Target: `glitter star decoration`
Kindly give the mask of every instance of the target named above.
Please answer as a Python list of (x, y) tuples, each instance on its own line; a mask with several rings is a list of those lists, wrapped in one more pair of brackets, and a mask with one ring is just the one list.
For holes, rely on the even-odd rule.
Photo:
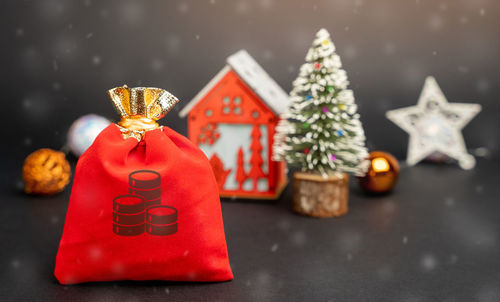
[(433, 76), (427, 77), (417, 105), (393, 110), (386, 112), (386, 117), (408, 133), (410, 136), (407, 157), (407, 164), (413, 166), (424, 159), (439, 154), (443, 154), (458, 161), (460, 167), (464, 169), (472, 169), (475, 165), (475, 160), (473, 156), (467, 152), (464, 140), (461, 131), (469, 122), (474, 116), (480, 112), (481, 108), (480, 104), (456, 103), (449, 103), (437, 83)]

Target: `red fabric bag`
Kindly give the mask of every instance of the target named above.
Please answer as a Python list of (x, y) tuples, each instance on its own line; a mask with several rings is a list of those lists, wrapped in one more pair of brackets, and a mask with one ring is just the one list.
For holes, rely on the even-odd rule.
[(186, 138), (166, 127), (158, 128), (154, 120), (163, 116), (178, 100), (166, 91), (152, 88), (129, 88), (125, 86), (109, 90), (112, 100), (123, 118), (119, 125), (112, 124), (102, 131), (91, 146), (80, 158), (77, 164), (65, 225), (56, 260), (55, 275), (61, 284), (69, 284), (96, 281), (133, 280), (209, 281), (227, 281), (233, 278), (229, 263), (226, 245), (217, 184), (210, 165), (204, 153)]

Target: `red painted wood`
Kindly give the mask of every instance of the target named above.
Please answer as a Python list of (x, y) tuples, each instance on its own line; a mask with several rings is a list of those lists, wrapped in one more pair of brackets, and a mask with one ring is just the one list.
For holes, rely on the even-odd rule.
[[(267, 125), (268, 135), (267, 142), (268, 146), (267, 154), (261, 156), (266, 156), (268, 165), (267, 169), (268, 173), (262, 177), (267, 177), (269, 186), (269, 190), (265, 192), (249, 191), (242, 190), (242, 186), (237, 190), (225, 190), (221, 189), (220, 194), (225, 195), (230, 194), (236, 196), (272, 197), (274, 195), (278, 185), (286, 180), (285, 176), (285, 166), (281, 163), (272, 161), (272, 147), (275, 128), (279, 119), (263, 100), (260, 99), (245, 82), (241, 80), (235, 72), (231, 70), (200, 100), (188, 114), (188, 138), (199, 145), (201, 143), (200, 134), (204, 133), (209, 135), (213, 133), (206, 130), (208, 125), (212, 124), (216, 125), (220, 123), (235, 124), (247, 124), (255, 127), (259, 125)], [(238, 97), (242, 101), (239, 105), (235, 101)], [(224, 102), (225, 97), (229, 97), (229, 103)], [(214, 131), (214, 141), (216, 140), (215, 135), (218, 131)], [(242, 179), (240, 174), (238, 181)], [(205, 143), (210, 142), (205, 139)], [(247, 174), (244, 179), (248, 178)]]
[(244, 164), (245, 162), (243, 149), (240, 147), (238, 150), (237, 164), (236, 179), (238, 183), (239, 189), (241, 192), (243, 189), (243, 184), (247, 177), (245, 170)]

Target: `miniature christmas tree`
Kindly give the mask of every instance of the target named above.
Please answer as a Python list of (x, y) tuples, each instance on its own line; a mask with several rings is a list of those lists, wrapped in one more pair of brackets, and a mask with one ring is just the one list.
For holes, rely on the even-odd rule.
[(324, 178), (335, 172), (348, 172), (360, 175), (365, 174), (367, 152), (365, 145), (365, 136), (354, 99), (352, 90), (347, 89), (349, 83), (344, 69), (343, 71), (339, 56), (335, 52), (335, 47), (330, 38), (329, 34), (324, 28), (317, 32), (312, 48), (307, 52), (306, 63), (301, 66), (299, 76), (293, 83), (293, 89), (290, 94), (291, 104), (287, 112), (282, 115), (282, 119), (276, 129), (274, 156), (276, 160), (285, 160), (289, 163), (300, 167), (305, 172), (320, 173)]
[(261, 155), (262, 147), (261, 142), (260, 144), (261, 133), (258, 125), (255, 125), (252, 130), (251, 134), (252, 140), (250, 148), (252, 152), (250, 160), (251, 167), (247, 177), (253, 179), (253, 184), (254, 190), (257, 190), (258, 179), (266, 176), (262, 169), (263, 160)]
[(243, 149), (240, 147), (238, 151), (237, 164), (236, 179), (238, 183), (239, 187), (238, 189), (241, 190), (243, 190), (243, 184), (244, 182), (247, 178), (245, 171), (244, 164), (244, 156)]

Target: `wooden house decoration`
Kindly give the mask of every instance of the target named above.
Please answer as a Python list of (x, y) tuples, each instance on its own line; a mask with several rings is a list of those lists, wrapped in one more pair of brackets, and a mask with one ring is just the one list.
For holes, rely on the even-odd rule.
[(275, 129), (280, 115), (289, 105), (288, 96), (251, 56), (245, 50), (241, 50), (227, 58), (227, 65), (182, 109), (179, 115), (188, 118), (188, 137), (200, 147), (210, 160), (219, 188), (220, 196), (225, 197), (271, 199), (278, 198), (287, 183), (285, 163), (272, 161), (272, 148)]

